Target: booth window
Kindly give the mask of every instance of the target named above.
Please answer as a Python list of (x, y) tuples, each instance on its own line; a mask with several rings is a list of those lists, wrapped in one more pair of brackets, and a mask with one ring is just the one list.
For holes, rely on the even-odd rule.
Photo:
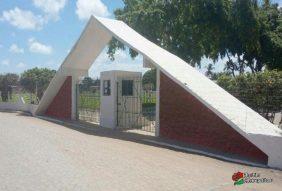
[(108, 96), (111, 95), (111, 85), (110, 80), (104, 80), (103, 83), (103, 94), (104, 96)]
[(122, 96), (132, 96), (133, 94), (133, 80), (122, 80)]

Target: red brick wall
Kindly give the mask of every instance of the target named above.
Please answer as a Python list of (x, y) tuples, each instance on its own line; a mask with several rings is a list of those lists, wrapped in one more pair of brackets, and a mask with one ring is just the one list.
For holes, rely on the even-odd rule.
[(68, 76), (57, 94), (49, 106), (45, 113), (46, 116), (48, 116), (60, 119), (65, 119), (69, 120), (71, 119), (72, 101), (72, 77), (70, 76)]
[(231, 127), (219, 117), (183, 88), (170, 79), (165, 74), (161, 73), (160, 80), (160, 136), (163, 137), (201, 146), (220, 151), (227, 152), (256, 160), (265, 164), (267, 164), (268, 156)]

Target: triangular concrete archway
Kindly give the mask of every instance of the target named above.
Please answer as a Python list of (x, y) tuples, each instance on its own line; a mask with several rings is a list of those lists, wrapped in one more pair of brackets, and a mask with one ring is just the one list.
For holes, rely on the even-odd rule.
[[(187, 63), (178, 57), (163, 49), (146, 39), (121, 21), (96, 17), (92, 16), (82, 34), (57, 72), (43, 96), (36, 111), (37, 116), (44, 114), (68, 76), (72, 76), (72, 92), (75, 92), (75, 84), (79, 76), (83, 76), (87, 75), (89, 69), (93, 62), (110, 40), (113, 37), (132, 48), (141, 54), (163, 75), (172, 81), (174, 85), (182, 88), (184, 92), (190, 95), (221, 120), (229, 127), (268, 156), (268, 165), (274, 167), (282, 168), (282, 131), (234, 97), (210, 80), (196, 70)], [(75, 93), (72, 93), (72, 118), (75, 118)], [(159, 127), (162, 128), (162, 123)]]

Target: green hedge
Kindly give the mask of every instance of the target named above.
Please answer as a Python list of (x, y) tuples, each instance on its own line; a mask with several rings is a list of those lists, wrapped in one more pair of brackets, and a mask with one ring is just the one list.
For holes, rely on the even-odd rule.
[(275, 71), (266, 71), (254, 74), (248, 73), (236, 76), (235, 78), (231, 76), (226, 75), (222, 75), (218, 77), (217, 82), (220, 86), (236, 97), (244, 103), (262, 115), (268, 120), (272, 121), (275, 113), (282, 111), (282, 71), (278, 71), (274, 70)]

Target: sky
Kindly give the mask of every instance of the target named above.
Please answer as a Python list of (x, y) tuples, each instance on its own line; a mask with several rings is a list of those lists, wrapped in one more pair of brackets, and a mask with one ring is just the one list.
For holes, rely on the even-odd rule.
[[(19, 74), (28, 69), (36, 67), (44, 68), (57, 69), (69, 52), (79, 37), (91, 14), (96, 15), (101, 17), (114, 18), (113, 11), (118, 8), (122, 8), (123, 4), (122, 0), (0, 0), (0, 73), (6, 73), (10, 72)], [(105, 49), (94, 63), (89, 71), (89, 75), (94, 77), (98, 76), (101, 71), (117, 69), (121, 70), (140, 71), (147, 71), (142, 66), (142, 57), (140, 56), (133, 60), (129, 56), (127, 51), (118, 51), (114, 62), (110, 61), (107, 56)], [(203, 58), (202, 62), (204, 66), (201, 70), (203, 71), (206, 65), (212, 61)], [(282, 0), (273, 0), (276, 2), (282, 5)], [(222, 70), (222, 67), (217, 67), (216, 70)]]

